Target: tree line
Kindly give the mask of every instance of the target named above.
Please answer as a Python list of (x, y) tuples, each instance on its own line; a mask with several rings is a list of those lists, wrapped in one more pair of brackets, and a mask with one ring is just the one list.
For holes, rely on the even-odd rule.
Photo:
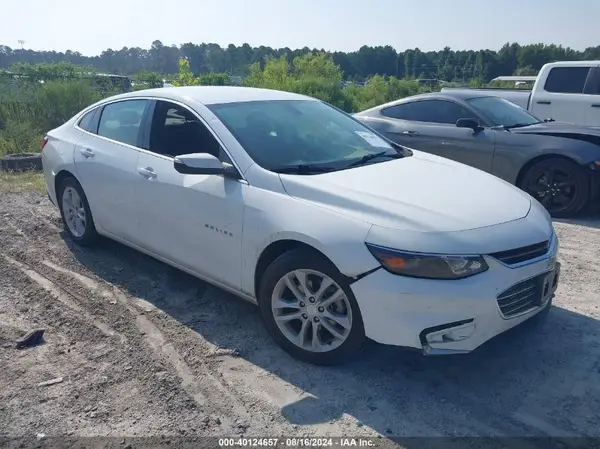
[[(0, 156), (7, 153), (37, 152), (43, 135), (49, 130), (59, 126), (83, 108), (105, 97), (126, 91), (157, 87), (162, 86), (162, 78), (157, 74), (147, 73), (131, 77), (134, 85), (128, 87), (120, 83), (121, 80), (99, 75), (89, 67), (63, 62), (55, 64), (29, 64), (20, 62), (11, 66), (12, 73), (19, 72), (19, 76), (0, 77)], [(405, 80), (391, 76), (373, 75), (363, 84), (343, 84), (343, 74), (330, 53), (307, 53), (295, 57), (290, 63), (285, 56), (277, 58), (267, 56), (264, 60), (253, 63), (248, 68), (242, 84), (249, 87), (258, 87), (296, 92), (324, 100), (348, 112), (353, 112), (392, 100), (423, 92), (430, 88), (412, 80)], [(229, 73), (208, 73), (194, 74), (189, 60), (182, 57), (177, 62), (177, 72), (169, 77), (169, 81), (177, 86), (218, 85), (230, 84)]]
[[(600, 45), (580, 51), (554, 44), (544, 44), (520, 45), (516, 43), (507, 43), (498, 51), (486, 49), (476, 50), (453, 50), (447, 47), (439, 51), (422, 51), (418, 48), (398, 52), (392, 46), (364, 46), (353, 52), (332, 52), (331, 56), (342, 72), (344, 80), (363, 81), (374, 75), (391, 76), (400, 79), (413, 79), (418, 78), (437, 79), (452, 82), (466, 82), (474, 80), (485, 82), (502, 75), (535, 75), (544, 63), (560, 60), (600, 60)], [(227, 73), (233, 76), (247, 76), (251, 65), (255, 63), (264, 64), (265, 58), (284, 58), (291, 64), (296, 57), (314, 53), (324, 53), (324, 50), (304, 48), (300, 49), (281, 48), (277, 49), (265, 46), (253, 47), (246, 43), (240, 46), (230, 44), (225, 48), (213, 43), (166, 45), (156, 39), (149, 49), (125, 47), (119, 50), (108, 49), (95, 56), (86, 56), (76, 51), (57, 52), (16, 49), (0, 45), (0, 69), (7, 69), (17, 63), (38, 64), (54, 64), (64, 62), (80, 66), (88, 66), (100, 72), (127, 75), (143, 73), (155, 73), (166, 75), (178, 73), (180, 58), (186, 58), (189, 62), (192, 73), (197, 76), (209, 73)]]

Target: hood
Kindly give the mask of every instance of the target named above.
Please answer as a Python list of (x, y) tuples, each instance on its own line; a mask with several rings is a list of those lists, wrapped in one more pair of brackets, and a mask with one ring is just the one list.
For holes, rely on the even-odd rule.
[(542, 123), (525, 127), (511, 129), (510, 132), (516, 134), (530, 134), (549, 135), (559, 137), (572, 138), (589, 141), (593, 143), (600, 143), (600, 126), (586, 126), (560, 122), (550, 122), (546, 123)]
[(480, 170), (443, 158), (414, 150), (413, 156), (331, 173), (310, 176), (280, 175), (284, 188), (290, 196), (381, 227), (422, 232), (438, 232), (467, 230), (490, 226), (520, 219), (528, 215), (531, 205), (531, 198), (525, 193), (508, 183)]

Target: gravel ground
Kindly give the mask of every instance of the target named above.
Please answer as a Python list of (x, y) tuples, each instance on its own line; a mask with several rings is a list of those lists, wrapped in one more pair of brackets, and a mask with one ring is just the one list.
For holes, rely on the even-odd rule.
[[(58, 213), (45, 197), (33, 192), (0, 194), (0, 437), (129, 437), (154, 436), (164, 438), (211, 436), (379, 436), (381, 443), (392, 437), (441, 436), (546, 436), (557, 437), (600, 436), (600, 269), (597, 262), (600, 251), (600, 219), (555, 224), (561, 240), (562, 278), (552, 310), (544, 320), (535, 320), (495, 339), (473, 353), (461, 356), (428, 358), (399, 348), (377, 346), (351, 365), (334, 368), (312, 367), (293, 360), (270, 341), (253, 306), (119, 244), (105, 240), (95, 249), (76, 248), (64, 237)], [(37, 347), (17, 350), (11, 342), (36, 326), (45, 328), (45, 342)], [(40, 387), (38, 383), (61, 377), (63, 382)]]

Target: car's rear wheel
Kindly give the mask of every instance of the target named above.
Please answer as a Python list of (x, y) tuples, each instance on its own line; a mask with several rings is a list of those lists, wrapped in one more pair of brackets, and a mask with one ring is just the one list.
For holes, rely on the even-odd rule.
[(553, 217), (572, 217), (581, 211), (588, 203), (590, 196), (590, 180), (584, 169), (575, 163), (562, 158), (551, 158), (540, 161), (529, 168), (523, 177), (519, 187), (538, 200), (548, 211)]
[(59, 204), (59, 208), (65, 229), (71, 239), (80, 246), (89, 246), (96, 242), (98, 236), (88, 202), (87, 198), (79, 182), (74, 177), (68, 177), (61, 182), (57, 192), (57, 197)]
[(302, 249), (285, 253), (272, 262), (266, 270), (260, 282), (259, 295), (259, 304), (262, 317), (266, 327), (273, 340), (294, 358), (318, 365), (333, 365), (343, 363), (359, 353), (366, 342), (365, 332), (359, 307), (347, 281), (332, 263), (317, 253)]

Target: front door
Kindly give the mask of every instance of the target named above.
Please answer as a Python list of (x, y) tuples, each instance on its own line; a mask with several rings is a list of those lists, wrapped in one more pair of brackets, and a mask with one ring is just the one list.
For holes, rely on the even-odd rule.
[[(219, 155), (220, 146), (211, 133), (192, 111), (182, 106), (164, 101), (157, 101), (147, 144), (149, 150), (140, 152), (136, 168), (138, 179), (136, 187), (137, 206), (139, 211), (141, 234), (146, 248), (178, 264), (238, 290), (241, 285), (241, 264), (242, 230), (244, 207), (244, 195), (249, 186), (243, 182), (217, 175), (192, 175), (178, 173), (174, 168), (174, 155), (206, 152)], [(226, 157), (221, 153), (222, 161)]]
[(491, 171), (495, 145), (495, 131), (488, 128), (476, 132), (471, 129), (465, 128), (459, 128), (454, 125), (446, 124), (430, 124), (420, 123), (412, 127), (419, 135), (419, 148), (430, 153), (456, 161), (488, 172)]
[(430, 153), (472, 166), (485, 171), (491, 171), (495, 144), (495, 132), (489, 129), (484, 129), (476, 132), (467, 128), (459, 128), (455, 125), (460, 118), (470, 118), (479, 122), (479, 118), (466, 108), (456, 102), (438, 99), (425, 99), (400, 104), (390, 108), (384, 113), (391, 118), (397, 118), (396, 135), (393, 140), (412, 148)]

